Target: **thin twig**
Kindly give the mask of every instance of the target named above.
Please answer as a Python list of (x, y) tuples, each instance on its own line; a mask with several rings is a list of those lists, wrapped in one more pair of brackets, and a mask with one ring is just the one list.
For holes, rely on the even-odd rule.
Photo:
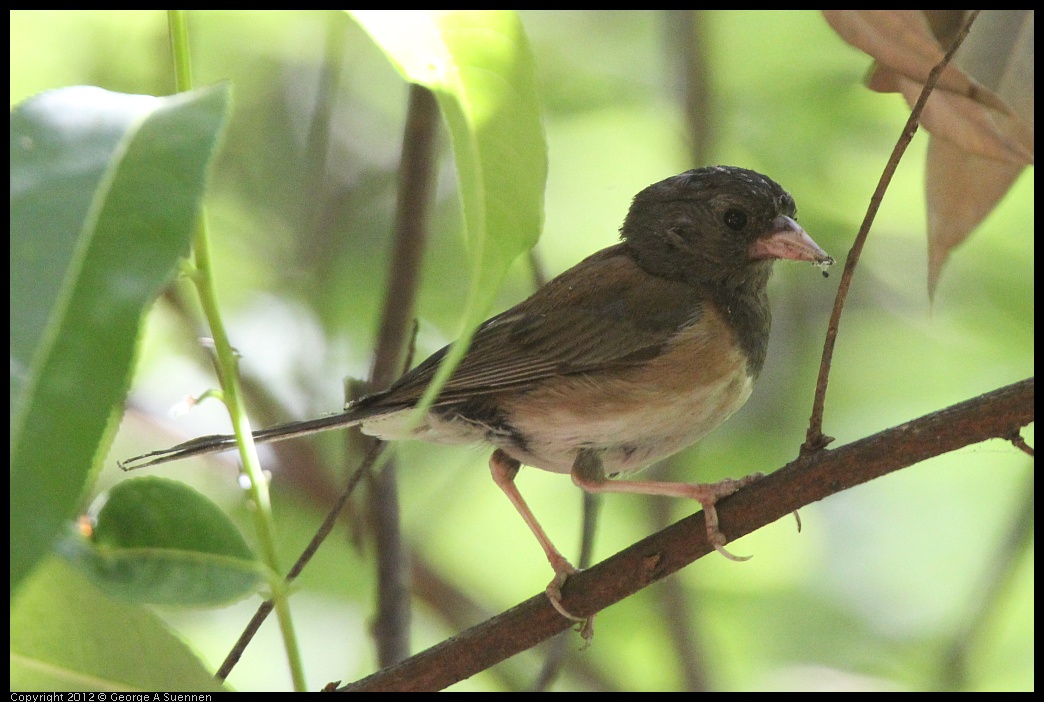
[(1033, 448), (1028, 445), (1020, 433), (1016, 432), (1008, 440), (1017, 448), (1031, 457), (1035, 457), (1035, 452)]
[(941, 74), (967, 36), (979, 11), (974, 9), (942, 59), (929, 73), (923, 88), (882, 174), (854, 243), (848, 254), (828, 326), (816, 388), (813, 408), (805, 443), (801, 446), (801, 454), (805, 455), (822, 449), (833, 441), (832, 437), (825, 436), (822, 432), (825, 399), (833, 354), (841, 316), (857, 264), (869, 232), (888, 187), (902, 157), (917, 131), (921, 113)]
[[(343, 491), (328, 513), (324, 521), (286, 576), (285, 583), (287, 587), (296, 579), (332, 530), (342, 510), (347, 504), (350, 497), (363, 478), (369, 474), (386, 445), (385, 442), (375, 442), (370, 448), (360, 465), (352, 475)], [(268, 599), (261, 604), (214, 676), (219, 680), (224, 681), (238, 662), (243, 652), (274, 607), (274, 600)]]

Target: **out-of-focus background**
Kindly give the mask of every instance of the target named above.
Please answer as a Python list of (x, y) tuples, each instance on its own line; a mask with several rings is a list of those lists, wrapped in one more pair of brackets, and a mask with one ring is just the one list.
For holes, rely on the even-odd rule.
[[(803, 532), (784, 519), (729, 546), (755, 558), (739, 565), (713, 555), (598, 615), (594, 646), (571, 657), (554, 689), (677, 690), (705, 684), (715, 689), (777, 690), (1033, 689), (1033, 549), (1022, 550), (994, 587), (1017, 511), (1033, 488), (1030, 459), (997, 440), (929, 461), (802, 509)], [(256, 405), (254, 427), (336, 411), (344, 403), (343, 379), (367, 374), (385, 285), (407, 86), (362, 31), (340, 12), (212, 12), (190, 13), (195, 79), (200, 86), (226, 80), (234, 86), (234, 110), (208, 198), (221, 303)], [(685, 106), (682, 48), (687, 18), (667, 11), (526, 11), (521, 16), (535, 54), (550, 161), (544, 231), (535, 254), (551, 276), (613, 242), (632, 195), (654, 181), (700, 165), (727, 163), (763, 171), (794, 194), (801, 223), (823, 248), (843, 261), (909, 109), (900, 97), (869, 92), (861, 83), (870, 59), (842, 41), (817, 12), (714, 11), (696, 15), (705, 91), (703, 145), (694, 146)], [(926, 290), (924, 133), (915, 139), (896, 175), (866, 247), (841, 326), (824, 426), (840, 445), (1034, 374), (1033, 172), (1030, 168), (969, 241), (954, 252), (931, 305)], [(493, 615), (542, 590), (552, 574), (533, 538), (487, 475), (487, 449), (397, 445), (403, 525), (420, 573), (412, 643), (417, 651), (483, 619), (452, 604), (451, 588)], [(777, 468), (795, 457), (807, 424), (823, 338), (840, 271), (825, 280), (810, 266), (780, 263), (770, 287), (775, 319), (767, 364), (750, 403), (726, 425), (673, 462), (673, 475), (700, 482)], [(174, 89), (164, 12), (16, 11), (11, 13), (11, 105), (49, 88), (86, 83), (129, 93), (168, 94)], [(146, 323), (133, 392), (98, 490), (124, 478), (114, 460), (230, 428), (219, 403), (205, 403), (185, 417), (171, 418), (169, 408), (217, 384), (199, 338), (193, 294), (181, 282), (157, 302)], [(299, 581), (292, 603), (311, 687), (372, 672), (373, 555), (345, 529), (337, 530)], [(418, 304), (417, 361), (455, 338), (467, 283), (451, 152), (443, 130), (437, 205)], [(331, 472), (306, 476), (269, 453), (282, 562), (289, 563), (306, 545), (348, 472), (340, 436), (309, 438)], [(604, 499), (594, 554), (599, 561), (654, 531), (664, 511), (673, 519), (694, 512), (694, 505), (621, 495)], [(580, 493), (567, 478), (523, 469), (520, 488), (555, 541), (572, 557), (579, 541)], [(258, 603), (255, 598), (223, 610), (160, 612), (212, 668), (218, 665)], [(167, 465), (152, 471), (191, 483), (228, 508), (250, 540), (250, 523), (230, 458)], [(290, 687), (273, 621), (249, 649), (229, 682), (240, 690)], [(540, 664), (533, 650), (457, 686), (462, 691), (524, 687)], [(500, 295), (496, 312), (526, 297), (535, 284), (528, 260), (518, 261)], [(680, 618), (691, 639), (683, 645), (671, 630)]]

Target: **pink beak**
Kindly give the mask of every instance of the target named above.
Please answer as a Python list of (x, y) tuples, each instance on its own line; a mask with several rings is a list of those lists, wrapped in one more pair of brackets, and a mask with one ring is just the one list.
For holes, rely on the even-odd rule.
[(750, 247), (750, 256), (754, 259), (786, 259), (812, 262), (822, 266), (832, 266), (835, 260), (823, 251), (793, 219), (783, 214), (774, 219), (768, 233), (755, 241)]

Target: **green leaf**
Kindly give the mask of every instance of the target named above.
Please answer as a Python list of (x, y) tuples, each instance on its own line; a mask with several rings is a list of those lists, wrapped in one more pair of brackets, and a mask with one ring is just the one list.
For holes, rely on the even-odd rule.
[(112, 600), (100, 592), (81, 574), (58, 558), (45, 561), (32, 575), (12, 600), (10, 631), (10, 690), (15, 691), (177, 691), (194, 690), (219, 691), (224, 689), (187, 646), (153, 614), (144, 608)]
[(104, 456), (111, 433), (112, 418), (120, 408), (128, 385), (142, 313), (170, 279), (179, 259), (187, 253), (201, 203), (207, 171), (228, 113), (229, 90), (222, 86), (164, 98), (114, 93), (91, 87), (73, 87), (43, 93), (16, 107), (11, 114), (11, 586), (13, 591), (72, 518), (89, 483), (94, 463)]
[(405, 79), (433, 90), (449, 129), (454, 150), (469, 251), (471, 276), (462, 337), (452, 348), (426, 395), (432, 398), (463, 355), (475, 327), (486, 317), (500, 283), (513, 261), (537, 242), (543, 222), (543, 197), (547, 173), (547, 150), (540, 119), (533, 56), (517, 14), (512, 11), (352, 11), (352, 16), (376, 42)]
[(109, 594), (140, 603), (188, 606), (215, 606), (231, 603), (253, 593), (263, 578), (262, 566), (233, 524), (219, 508), (203, 495), (182, 483), (159, 477), (151, 476), (123, 481), (97, 499), (90, 539), (72, 535), (61, 543), (60, 550)]

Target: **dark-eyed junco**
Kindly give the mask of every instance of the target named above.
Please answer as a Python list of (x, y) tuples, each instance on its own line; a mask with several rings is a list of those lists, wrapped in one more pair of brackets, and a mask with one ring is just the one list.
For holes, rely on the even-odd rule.
[[(547, 591), (553, 604), (565, 616), (573, 618), (561, 605), (560, 585), (574, 569), (547, 537), (513, 483), (521, 464), (570, 475), (575, 484), (591, 492), (628, 492), (693, 498), (702, 504), (710, 543), (729, 558), (713, 505), (759, 476), (704, 484), (609, 479), (639, 470), (694, 443), (721, 424), (746, 402), (765, 361), (771, 318), (766, 288), (775, 259), (808, 261), (826, 267), (834, 262), (795, 222), (795, 200), (774, 181), (752, 170), (720, 166), (691, 170), (651, 185), (636, 195), (622, 227), (620, 243), (597, 252), (543, 286), (528, 299), (480, 325), (465, 356), (418, 427), (408, 425), (411, 414), (447, 350), (438, 351), (387, 389), (350, 403), (341, 414), (287, 424), (254, 433), (256, 442), (274, 441), (359, 423), (363, 432), (385, 439), (417, 438), (442, 443), (487, 442), (496, 447), (489, 461), (494, 478), (535, 534), (556, 574)], [(130, 460), (124, 467), (139, 467), (235, 447), (234, 437), (214, 434)]]

